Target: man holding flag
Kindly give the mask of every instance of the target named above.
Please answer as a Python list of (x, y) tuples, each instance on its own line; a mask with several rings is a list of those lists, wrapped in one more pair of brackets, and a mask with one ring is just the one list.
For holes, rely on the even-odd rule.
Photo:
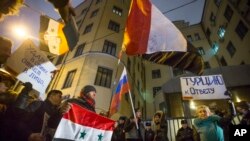
[(75, 98), (67, 100), (67, 102), (72, 103), (78, 104), (80, 106), (89, 110), (93, 112), (95, 112), (95, 101), (96, 91), (95, 87), (90, 85), (87, 85), (83, 87), (80, 93), (80, 96), (77, 98)]
[(114, 127), (115, 121), (109, 119), (105, 117), (99, 115), (95, 113), (95, 101), (96, 91), (95, 87), (90, 85), (85, 85), (87, 86), (83, 87), (78, 98), (75, 99), (75, 98), (67, 100), (64, 104), (68, 104), (70, 108), (66, 109), (67, 110), (66, 114), (63, 115), (61, 122), (60, 122), (54, 137), (54, 141), (67, 140), (77, 141), (78, 140), (84, 140), (89, 141), (87, 140), (106, 141), (111, 140), (112, 135)]

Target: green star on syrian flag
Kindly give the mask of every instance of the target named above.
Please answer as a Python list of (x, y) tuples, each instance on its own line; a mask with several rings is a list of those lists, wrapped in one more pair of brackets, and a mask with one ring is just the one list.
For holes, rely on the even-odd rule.
[(85, 130), (82, 132), (80, 132), (80, 139), (83, 138), (83, 140), (86, 134)]
[(64, 114), (61, 120), (57, 129), (53, 140), (56, 141), (62, 140), (68, 141), (66, 140), (73, 141), (107, 141), (111, 140), (112, 135), (114, 127), (115, 121), (99, 115), (91, 111), (85, 109), (76, 104), (72, 104), (71, 108), (68, 112)]
[(98, 141), (102, 141), (103, 136), (104, 135), (100, 134), (98, 136)]

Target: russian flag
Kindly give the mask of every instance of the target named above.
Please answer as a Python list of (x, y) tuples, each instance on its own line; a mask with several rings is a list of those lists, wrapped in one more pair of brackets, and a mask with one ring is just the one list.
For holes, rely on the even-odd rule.
[(132, 0), (125, 30), (123, 42), (123, 50), (126, 50), (126, 54), (131, 55), (145, 54), (149, 54), (162, 51), (174, 51), (187, 52), (187, 42), (180, 31), (176, 28), (174, 24), (161, 13), (161, 11), (156, 8), (149, 0)]
[(124, 69), (119, 80), (119, 82), (116, 89), (115, 94), (113, 96), (110, 109), (110, 116), (117, 112), (119, 108), (122, 96), (122, 94), (128, 93), (129, 91), (129, 86), (127, 76), (126, 70), (124, 67)]
[(109, 119), (103, 116), (101, 116), (80, 106), (76, 104), (72, 104), (70, 109), (69, 112), (65, 113), (58, 126), (54, 137), (53, 141), (101, 141), (107, 141), (111, 140), (111, 139), (113, 132), (115, 121)]

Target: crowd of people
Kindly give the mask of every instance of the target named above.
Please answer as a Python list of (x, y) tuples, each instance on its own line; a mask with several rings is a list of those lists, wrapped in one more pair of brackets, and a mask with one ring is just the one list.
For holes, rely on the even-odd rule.
[[(74, 103), (95, 113), (95, 104), (96, 90), (94, 86), (88, 85), (84, 86), (81, 90), (78, 98), (74, 98), (63, 101), (62, 97), (63, 93), (59, 90), (51, 90), (49, 91), (45, 100), (41, 100), (36, 96), (33, 95), (32, 83), (23, 83), (24, 87), (20, 93), (16, 94), (9, 90), (11, 86), (11, 81), (0, 79), (0, 141), (50, 141), (52, 140), (57, 127), (64, 113), (66, 113), (70, 108), (70, 103)], [(181, 121), (182, 127), (177, 131), (176, 138), (177, 141), (229, 141), (229, 128), (232, 123), (233, 114), (228, 114), (224, 111), (218, 111), (211, 112), (208, 106), (202, 105), (196, 109), (197, 118), (194, 119), (193, 123), (189, 122), (185, 119)], [(143, 122), (142, 113), (139, 108), (133, 110), (136, 112), (129, 117), (121, 116), (118, 120), (113, 132), (112, 141), (168, 141), (168, 125), (163, 111), (157, 111), (153, 116), (151, 122)], [(74, 11), (68, 0), (48, 0), (58, 11), (65, 23), (69, 22), (69, 15), (75, 15)], [(13, 0), (4, 0), (0, 2), (0, 7), (5, 9), (0, 10), (0, 20), (3, 20), (5, 16), (14, 13), (20, 8), (24, 1), (24, 0), (17, 1)], [(5, 63), (7, 59), (11, 54), (11, 49), (12, 43), (9, 39), (0, 36), (0, 45), (1, 49), (0, 54), (0, 66)], [(239, 125), (250, 125), (250, 117), (249, 102), (243, 101), (236, 104), (237, 112), (243, 116)]]
[(158, 111), (154, 114), (153, 119), (151, 122), (147, 121), (148, 122), (143, 122), (142, 119), (142, 114), (139, 108), (135, 109), (135, 118), (133, 114), (132, 116), (128, 118), (124, 116), (121, 116), (118, 121), (118, 123), (113, 132), (112, 140), (110, 141), (168, 141), (167, 133), (168, 131), (168, 127), (167, 122), (165, 119), (164, 113), (162, 111)]

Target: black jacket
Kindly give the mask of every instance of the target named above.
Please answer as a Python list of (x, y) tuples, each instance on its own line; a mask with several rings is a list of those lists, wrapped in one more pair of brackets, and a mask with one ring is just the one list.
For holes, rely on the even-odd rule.
[(44, 122), (44, 116), (46, 112), (49, 117), (47, 123), (47, 127), (56, 129), (59, 123), (62, 116), (62, 114), (60, 114), (59, 110), (56, 106), (52, 105), (50, 101), (48, 100), (44, 100), (46, 101), (36, 101), (30, 104), (25, 110), (17, 108), (14, 106), (12, 107), (10, 112), (6, 114), (6, 116), (4, 120), (4, 124), (2, 130), (3, 134), (0, 136), (0, 140), (3, 141), (17, 141), (15, 140), (22, 141), (27, 141), (27, 140), (31, 133), (40, 133)]
[(78, 104), (78, 105), (91, 111), (95, 112), (95, 107), (89, 104), (85, 99), (79, 98), (75, 98), (67, 100), (67, 102), (72, 103)]
[(118, 124), (118, 126), (114, 129), (111, 141), (125, 141), (125, 137), (124, 126), (125, 122), (124, 124)]
[(184, 129), (183, 127), (179, 129), (177, 133), (176, 140), (177, 141), (194, 141), (193, 136), (193, 130), (189, 127), (188, 127)]

